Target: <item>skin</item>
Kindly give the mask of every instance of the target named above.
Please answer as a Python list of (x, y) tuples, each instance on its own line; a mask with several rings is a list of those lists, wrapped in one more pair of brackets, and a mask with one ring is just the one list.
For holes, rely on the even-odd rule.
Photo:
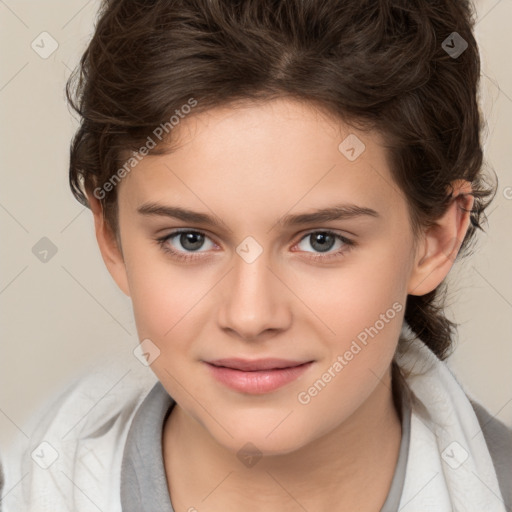
[[(310, 105), (283, 98), (271, 102), (216, 109), (187, 118), (171, 133), (180, 143), (171, 154), (144, 158), (118, 186), (119, 230), (117, 240), (103, 220), (100, 202), (90, 196), (98, 243), (106, 265), (121, 290), (131, 297), (140, 341), (149, 338), (161, 352), (150, 366), (177, 404), (165, 423), (162, 436), (164, 464), (175, 511), (245, 510), (249, 512), (287, 510), (379, 510), (385, 500), (395, 469), (401, 437), (400, 420), (391, 395), (391, 364), (403, 320), (407, 294), (422, 295), (436, 288), (448, 274), (469, 222), (473, 199), (469, 182), (454, 181), (453, 203), (434, 227), (423, 231), (415, 247), (405, 198), (393, 181), (379, 134), (357, 131), (323, 114)], [(264, 395), (251, 395), (229, 389), (214, 379), (202, 361), (224, 357), (258, 358), (274, 357), (315, 362), (299, 379)], [(307, 405), (296, 398), (326, 372), (365, 328), (371, 326), (397, 302), (402, 308)], [(377, 210), (379, 218), (367, 216), (283, 228), (276, 222), (285, 215), (307, 212), (340, 203), (351, 203)], [(137, 212), (138, 207), (149, 202), (177, 206), (216, 216), (223, 223), (218, 227)], [(196, 257), (190, 261), (177, 261), (154, 241), (179, 227), (205, 233), (204, 245), (194, 251), (182, 246), (179, 235), (166, 242), (177, 251)], [(350, 134), (355, 134), (367, 147), (355, 161), (349, 161), (337, 146)], [(357, 243), (350, 247), (336, 239), (322, 251), (309, 234), (329, 229)], [(264, 251), (249, 264), (235, 250), (248, 235), (254, 238)], [(249, 440), (263, 455), (252, 468), (244, 464), (236, 454)], [(313, 257), (331, 254), (323, 263)]]

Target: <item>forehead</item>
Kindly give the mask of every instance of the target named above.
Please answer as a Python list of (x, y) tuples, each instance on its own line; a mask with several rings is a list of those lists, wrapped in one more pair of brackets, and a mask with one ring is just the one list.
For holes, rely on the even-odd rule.
[(234, 107), (224, 107), (183, 118), (171, 133), (173, 149), (168, 154), (144, 157), (121, 184), (120, 201), (128, 199), (130, 204), (139, 205), (150, 200), (175, 204), (182, 203), (204, 210), (206, 205), (238, 209), (240, 213), (251, 207), (264, 206), (277, 208), (276, 213), (296, 207), (302, 211), (310, 207), (319, 207), (321, 203), (361, 203), (384, 212), (403, 198), (391, 175), (381, 137), (376, 132), (362, 132), (323, 112), (312, 105), (287, 99), (281, 99), (258, 104), (240, 104)]

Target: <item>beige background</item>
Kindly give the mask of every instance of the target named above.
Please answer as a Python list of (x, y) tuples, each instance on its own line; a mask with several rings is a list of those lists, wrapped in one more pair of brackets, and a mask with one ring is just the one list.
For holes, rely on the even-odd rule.
[[(132, 355), (137, 339), (129, 301), (116, 287), (105, 268), (96, 245), (90, 212), (75, 201), (69, 189), (67, 180), (69, 143), (77, 124), (65, 103), (64, 84), (91, 36), (98, 0), (27, 1), (0, 0), (0, 43), (2, 62), (0, 73), (0, 142), (1, 156), (0, 225), (2, 231), (0, 289), (0, 303), (2, 332), (0, 362), (0, 447), (22, 435), (33, 412), (78, 375), (95, 367), (100, 360), (119, 360), (120, 368), (141, 364)], [(467, 391), (485, 405), (491, 413), (512, 427), (512, 271), (510, 267), (512, 220), (512, 67), (510, 63), (512, 4), (510, 0), (486, 0), (477, 2), (478, 22), (476, 33), (483, 61), (482, 102), (488, 123), (485, 145), (486, 157), (497, 173), (500, 183), (498, 194), (490, 210), (488, 234), (480, 234), (475, 255), (454, 267), (451, 273), (450, 316), (460, 324), (457, 350), (448, 362)], [(44, 30), (58, 42), (58, 49), (46, 59), (41, 58), (30, 45)], [(56, 247), (57, 253), (44, 264), (33, 254), (32, 248), (43, 237), (49, 238)], [(112, 375), (112, 384), (120, 377)]]

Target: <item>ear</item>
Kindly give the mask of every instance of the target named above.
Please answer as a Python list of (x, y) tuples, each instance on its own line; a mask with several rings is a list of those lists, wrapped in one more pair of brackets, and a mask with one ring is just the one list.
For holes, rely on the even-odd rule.
[(431, 227), (424, 232), (421, 240), (418, 244), (414, 267), (410, 276), (408, 294), (422, 296), (434, 290), (444, 279), (452, 267), (468, 228), (470, 220), (470, 215), (474, 202), (474, 196), (471, 195), (472, 191), (471, 183), (465, 180), (456, 180), (451, 183), (452, 193), (452, 201), (443, 216)]
[(112, 230), (104, 218), (102, 205), (96, 197), (87, 195), (87, 197), (94, 219), (96, 237), (103, 260), (109, 272), (116, 283), (119, 287), (126, 295), (130, 296), (126, 268), (121, 248), (120, 237), (116, 237)]

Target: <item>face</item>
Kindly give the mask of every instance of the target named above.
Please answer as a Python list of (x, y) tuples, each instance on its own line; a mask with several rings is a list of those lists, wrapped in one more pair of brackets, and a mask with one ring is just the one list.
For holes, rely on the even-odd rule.
[(249, 440), (265, 453), (285, 453), (296, 450), (342, 424), (366, 401), (389, 369), (401, 329), (414, 259), (413, 238), (406, 202), (392, 178), (378, 134), (360, 132), (324, 116), (311, 106), (282, 99), (263, 104), (217, 109), (182, 120), (173, 133), (180, 141), (179, 147), (168, 155), (144, 158), (118, 186), (120, 239), (122, 244), (125, 291), (131, 295), (139, 340), (149, 339), (154, 354), (160, 353), (150, 366), (179, 407), (223, 446), (236, 451)]

